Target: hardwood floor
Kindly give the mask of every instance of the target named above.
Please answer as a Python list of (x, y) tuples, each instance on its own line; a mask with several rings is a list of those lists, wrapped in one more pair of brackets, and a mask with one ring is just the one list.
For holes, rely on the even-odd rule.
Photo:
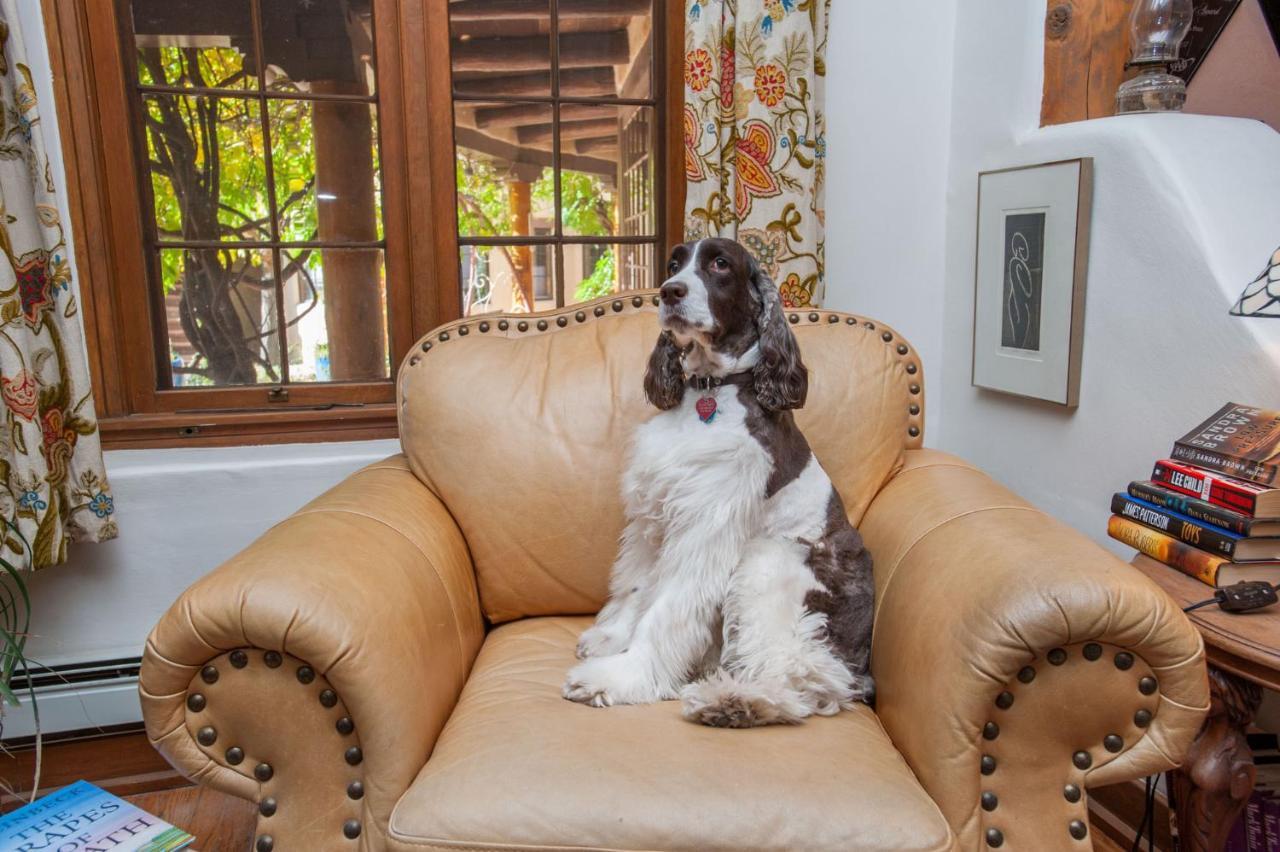
[(195, 836), (196, 840), (191, 849), (207, 852), (229, 852), (252, 849), (257, 810), (252, 803), (203, 787), (189, 786), (180, 788), (127, 796), (126, 800)]

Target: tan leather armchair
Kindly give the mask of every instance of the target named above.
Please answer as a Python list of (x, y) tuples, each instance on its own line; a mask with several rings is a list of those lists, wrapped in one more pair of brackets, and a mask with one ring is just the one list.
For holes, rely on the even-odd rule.
[(564, 701), (559, 691), (579, 634), (602, 603), (622, 519), (617, 488), (628, 435), (652, 411), (643, 400), (640, 377), (657, 328), (651, 291), (533, 316), (491, 316), (450, 323), (422, 340), (399, 369), (398, 401), (403, 454), (366, 468), (306, 506), (185, 592), (149, 637), (140, 676), (147, 730), (153, 742), (186, 776), (259, 804), (258, 850), (785, 850), (1088, 849), (1087, 789), (1176, 766), (1200, 725), (1209, 701), (1200, 637), (1166, 596), (1130, 567), (953, 456), (922, 448), (923, 380), (915, 350), (883, 324), (824, 310), (790, 315), (813, 377), (807, 406), (797, 417), (876, 559), (877, 607), (872, 660), (878, 704), (796, 726), (741, 731), (703, 728), (681, 720), (677, 703), (596, 709)]

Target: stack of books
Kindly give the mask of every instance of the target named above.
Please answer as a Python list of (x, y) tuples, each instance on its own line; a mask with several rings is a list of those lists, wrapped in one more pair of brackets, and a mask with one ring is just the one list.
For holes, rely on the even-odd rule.
[(1170, 457), (1156, 462), (1150, 479), (1130, 482), (1127, 491), (1113, 495), (1108, 535), (1213, 587), (1249, 580), (1280, 583), (1280, 412), (1230, 403), (1174, 444)]
[(1280, 751), (1274, 734), (1249, 734), (1248, 741), (1253, 754), (1257, 773), (1255, 787), (1241, 815), (1233, 825), (1223, 852), (1271, 852), (1280, 848), (1280, 761)]

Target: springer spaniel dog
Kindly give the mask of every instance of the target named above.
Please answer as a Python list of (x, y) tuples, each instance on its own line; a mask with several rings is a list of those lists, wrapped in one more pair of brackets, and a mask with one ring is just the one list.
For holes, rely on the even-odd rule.
[(622, 487), (627, 521), (611, 576), (609, 601), (577, 644), (579, 663), (567, 675), (563, 696), (596, 707), (681, 698), (686, 719), (716, 727), (743, 727), (798, 722), (813, 714), (830, 715), (874, 695), (869, 663), (873, 602), (872, 562), (859, 534), (849, 523), (840, 497), (797, 427), (791, 410), (804, 405), (808, 376), (773, 283), (741, 245), (727, 239), (705, 239), (675, 248), (661, 292), (660, 333), (644, 378), (645, 395), (661, 412), (638, 428)]

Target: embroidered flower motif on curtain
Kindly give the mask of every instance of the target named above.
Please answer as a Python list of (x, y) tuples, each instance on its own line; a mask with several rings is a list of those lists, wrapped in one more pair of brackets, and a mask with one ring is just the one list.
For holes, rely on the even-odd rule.
[(826, 151), (824, 110), (826, 30), (830, 0), (690, 0), (686, 21), (684, 138), (687, 191), (685, 239), (718, 236), (734, 237), (748, 247), (778, 284), (784, 304), (793, 307), (821, 304), (824, 286), (825, 249), (823, 191)]
[[(56, 201), (34, 86), (17, 26), (16, 0), (0, 0), (0, 195), (0, 343), (0, 398), (3, 402), (3, 421), (0, 425), (0, 513), (19, 528), (32, 546), (34, 568), (64, 562), (70, 540), (101, 541), (117, 536), (114, 502), (104, 470), (66, 238)], [(11, 558), (22, 546), (6, 530), (0, 540)]]

